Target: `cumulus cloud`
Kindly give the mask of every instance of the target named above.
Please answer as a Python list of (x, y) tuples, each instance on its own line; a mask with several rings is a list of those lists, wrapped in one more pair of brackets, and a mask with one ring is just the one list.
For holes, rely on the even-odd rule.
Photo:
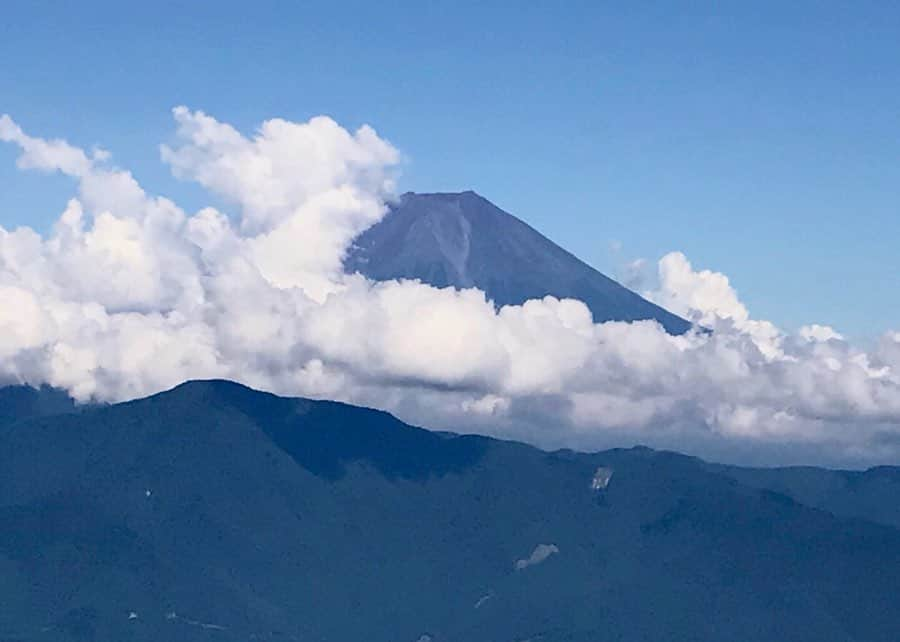
[(823, 342), (832, 340), (843, 341), (844, 337), (830, 326), (817, 324), (809, 324), (801, 327), (798, 332), (799, 336), (809, 341), (814, 341)]
[(871, 352), (855, 348), (833, 329), (813, 324), (791, 336), (767, 321), (753, 319), (724, 274), (695, 269), (683, 254), (671, 253), (659, 261), (659, 288), (646, 296), (710, 329), (674, 337), (652, 322), (594, 324), (584, 303), (548, 297), (498, 309), (478, 290), (439, 289), (414, 281), (373, 282), (342, 272), (343, 256), (355, 236), (380, 219), (393, 192), (399, 152), (368, 126), (351, 133), (324, 116), (302, 123), (270, 119), (249, 136), (205, 113), (175, 108), (176, 139), (160, 153), (177, 177), (196, 182), (235, 207), (232, 217), (209, 207), (189, 214), (169, 199), (148, 194), (128, 171), (114, 167), (107, 152), (87, 153), (63, 141), (33, 138), (7, 116), (0, 117), (0, 139), (20, 147), (20, 168), (63, 172), (77, 181), (77, 192), (50, 231), (43, 235), (25, 227), (0, 231), (0, 381), (46, 383), (68, 389), (77, 399), (121, 400), (155, 392), (190, 378), (224, 377), (283, 394), (333, 398), (387, 409), (408, 420), (430, 426), (521, 438), (546, 446), (596, 447), (641, 442), (730, 459), (776, 453), (782, 460), (866, 463), (895, 460), (900, 449), (900, 333), (887, 333)]
[(724, 274), (707, 270), (695, 271), (687, 258), (680, 252), (671, 252), (660, 259), (658, 267), (659, 289), (653, 292), (647, 292), (646, 296), (663, 307), (708, 328), (724, 331), (734, 329), (751, 337), (758, 349), (770, 358), (782, 356), (781, 347), (781, 334), (777, 327), (768, 321), (751, 319), (749, 312)]
[(179, 107), (174, 110), (180, 146), (161, 146), (162, 157), (178, 177), (193, 180), (241, 207), (241, 230), (248, 233), (244, 241), (254, 264), (268, 281), (279, 288), (299, 287), (320, 302), (341, 278), (343, 253), (355, 237), (383, 217), (385, 199), (393, 191), (393, 166), (398, 162), (398, 152), (366, 125), (352, 135), (330, 118), (319, 116), (303, 124), (276, 119), (266, 121), (251, 140), (232, 128), (203, 113)]

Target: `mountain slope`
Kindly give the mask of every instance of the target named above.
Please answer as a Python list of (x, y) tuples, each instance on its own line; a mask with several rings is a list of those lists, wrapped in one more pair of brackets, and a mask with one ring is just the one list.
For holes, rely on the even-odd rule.
[(75, 403), (65, 391), (45, 386), (37, 388), (26, 385), (15, 385), (13, 386), (0, 387), (0, 426), (33, 417), (59, 414), (75, 411)]
[(747, 486), (774, 491), (786, 495), (803, 504), (822, 509), (843, 517), (864, 519), (900, 528), (900, 466), (881, 466), (862, 471), (832, 470), (810, 467), (799, 467), (756, 469), (717, 465), (710, 465), (710, 469), (732, 477)]
[(374, 280), (403, 278), (418, 279), (435, 286), (478, 287), (499, 305), (516, 304), (547, 295), (580, 299), (588, 305), (596, 322), (656, 319), (671, 333), (684, 333), (690, 328), (690, 323), (653, 304), (587, 265), (524, 223), (473, 192), (456, 194), (404, 194), (390, 210), (383, 220), (359, 236), (344, 262), (347, 272), (359, 272)]
[[(193, 382), (144, 400), (10, 423), (0, 429), (0, 639), (37, 641), (132, 640), (350, 640), (383, 641), (580, 640), (893, 640), (900, 623), (893, 601), (900, 584), (900, 530), (807, 507), (777, 493), (747, 486), (695, 459), (641, 448), (592, 454), (546, 453), (524, 445), (479, 437), (438, 434), (411, 427), (384, 413), (331, 402), (279, 398), (227, 382)], [(591, 488), (599, 465), (614, 471), (607, 488)]]

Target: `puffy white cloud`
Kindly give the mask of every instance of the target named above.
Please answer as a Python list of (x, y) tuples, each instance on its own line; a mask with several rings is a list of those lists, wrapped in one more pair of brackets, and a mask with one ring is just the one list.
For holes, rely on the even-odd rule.
[(385, 198), (393, 191), (393, 168), (399, 160), (397, 151), (366, 125), (352, 135), (328, 117), (320, 116), (302, 124), (275, 119), (264, 122), (252, 140), (203, 113), (179, 107), (174, 110), (181, 144), (176, 147), (162, 146), (162, 157), (178, 177), (192, 180), (240, 206), (242, 231), (248, 233), (247, 246), (260, 273), (279, 288), (300, 287), (319, 301), (341, 280), (343, 252), (355, 237), (383, 217)]
[(284, 394), (335, 398), (391, 410), (408, 420), (436, 427), (485, 432), (555, 446), (595, 447), (641, 442), (735, 460), (763, 454), (778, 460), (865, 463), (895, 460), (900, 452), (900, 334), (887, 334), (870, 353), (855, 348), (830, 327), (810, 324), (791, 336), (765, 321), (753, 319), (724, 275), (694, 268), (681, 253), (668, 254), (659, 263), (659, 289), (647, 295), (661, 304), (713, 330), (671, 337), (654, 322), (594, 324), (584, 303), (548, 297), (498, 309), (478, 290), (439, 289), (414, 281), (371, 282), (342, 272), (342, 259), (353, 238), (383, 215), (392, 190), (398, 152), (367, 126), (352, 134), (324, 116), (302, 123), (268, 120), (250, 137), (205, 114), (177, 108), (176, 141), (161, 152), (177, 176), (197, 182), (237, 207), (234, 220), (210, 207), (189, 215), (168, 199), (148, 195), (129, 172), (111, 166), (108, 153), (86, 153), (63, 142), (30, 137), (7, 116), (0, 118), (0, 138), (21, 147), (20, 167), (67, 173), (78, 180), (78, 193), (45, 237), (28, 228), (0, 231), (0, 380), (46, 383), (66, 388), (79, 399), (121, 400), (155, 392), (189, 378), (225, 377)]
[(0, 285), (0, 300), (3, 304), (0, 308), (0, 358), (7, 358), (21, 351), (26, 351), (41, 346), (46, 339), (52, 336), (52, 331), (36, 297), (28, 290), (16, 286)]
[(809, 341), (825, 342), (831, 340), (836, 340), (843, 341), (844, 337), (828, 325), (810, 324), (801, 327), (798, 332), (799, 336)]
[(759, 350), (769, 358), (781, 357), (781, 332), (770, 322), (751, 319), (748, 311), (724, 274), (707, 270), (695, 271), (686, 257), (680, 252), (671, 252), (660, 259), (658, 268), (659, 278), (659, 290), (644, 294), (649, 298), (663, 307), (708, 328), (724, 331), (731, 327), (751, 337)]

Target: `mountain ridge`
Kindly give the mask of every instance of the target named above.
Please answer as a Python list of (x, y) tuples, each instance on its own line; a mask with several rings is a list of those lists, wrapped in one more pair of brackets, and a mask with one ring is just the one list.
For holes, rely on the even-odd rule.
[[(548, 642), (692, 640), (868, 640), (888, 642), (900, 621), (888, 604), (900, 585), (900, 526), (889, 511), (876, 511), (883, 494), (871, 495), (864, 518), (802, 503), (746, 469), (739, 471), (680, 454), (641, 447), (587, 453), (556, 451), (481, 436), (438, 433), (404, 423), (386, 412), (331, 401), (277, 396), (224, 380), (200, 380), (143, 399), (55, 414), (41, 412), (0, 427), (0, 639), (21, 642), (182, 641), (345, 640), (459, 642), (538, 639)], [(604, 484), (592, 483), (603, 470)]]
[[(888, 640), (900, 621), (889, 603), (900, 584), (900, 527), (808, 506), (781, 492), (736, 479), (732, 470), (691, 457), (641, 447), (590, 453), (551, 451), (485, 437), (435, 433), (403, 423), (387, 413), (334, 402), (275, 396), (230, 381), (190, 381), (149, 398), (55, 415), (39, 414), (0, 427), (0, 638), (32, 642), (204, 640), (344, 640), (458, 642), (539, 639), (550, 642), (690, 640)], [(603, 469), (605, 484), (592, 483)]]

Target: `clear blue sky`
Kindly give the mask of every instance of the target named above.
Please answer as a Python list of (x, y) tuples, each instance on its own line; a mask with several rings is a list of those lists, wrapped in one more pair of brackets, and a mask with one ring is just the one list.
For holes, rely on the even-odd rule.
[[(900, 324), (900, 5), (886, 2), (735, 2), (715, 3), (513, 2), (213, 3), (44, 2), (11, 0), (0, 5), (0, 107), (35, 135), (65, 137), (80, 145), (102, 144), (152, 191), (168, 194), (190, 207), (205, 204), (199, 189), (177, 183), (158, 161), (158, 147), (173, 131), (170, 108), (182, 103), (248, 129), (269, 116), (302, 119), (324, 112), (350, 128), (369, 122), (407, 155), (401, 187), (416, 191), (475, 189), (605, 272), (614, 272), (619, 260), (683, 250), (695, 265), (727, 273), (754, 315), (790, 328), (809, 322), (830, 323), (853, 338), (869, 337)], [(29, 224), (43, 230), (60, 211), (72, 189), (66, 180), (16, 172), (13, 148), (0, 147), (0, 225)], [(618, 258), (608, 248), (613, 238), (624, 245)]]

